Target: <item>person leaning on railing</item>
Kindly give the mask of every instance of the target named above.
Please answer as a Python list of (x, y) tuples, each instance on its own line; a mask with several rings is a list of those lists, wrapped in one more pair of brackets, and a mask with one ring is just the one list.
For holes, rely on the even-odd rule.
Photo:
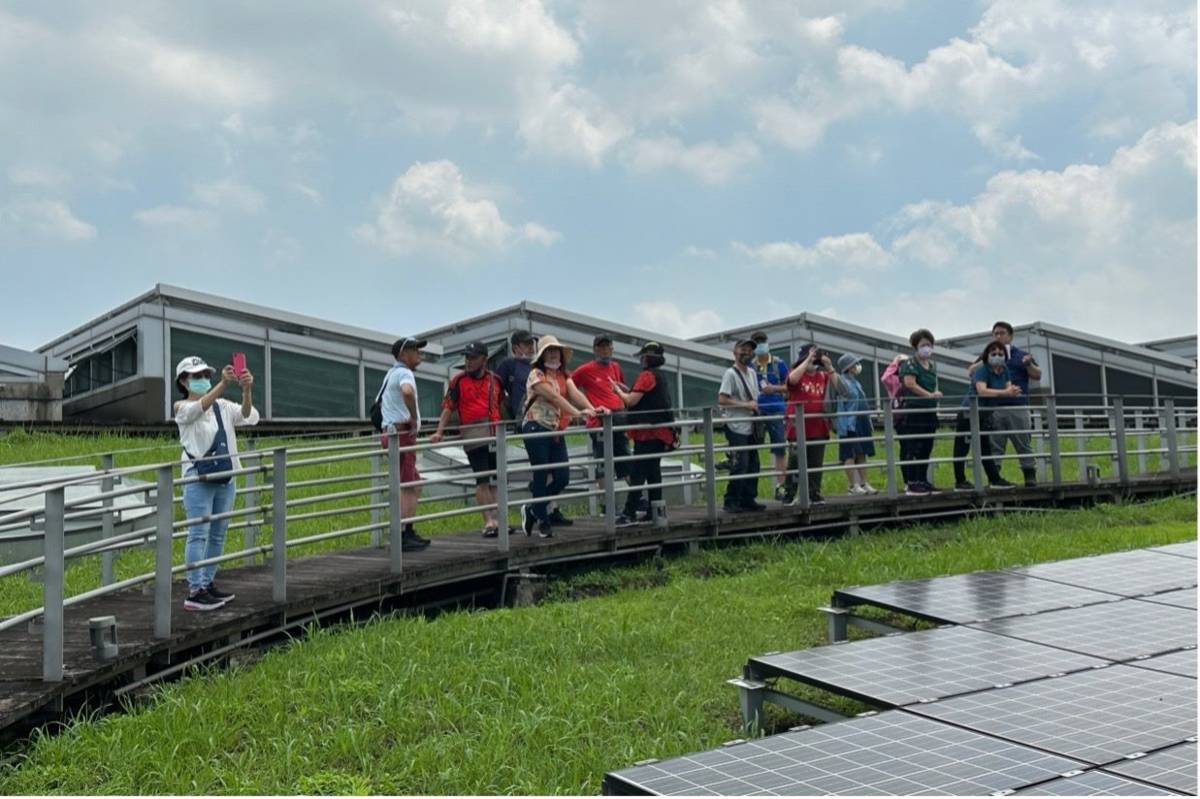
[[(991, 437), (992, 455), (1001, 456), (1005, 453), (1006, 441), (1011, 441), (1018, 458), (1026, 487), (1036, 487), (1036, 467), (1031, 440), (1031, 417), (1029, 405), (1029, 381), (1041, 379), (1041, 370), (1033, 356), (1013, 345), (1013, 326), (1006, 321), (997, 321), (992, 328), (993, 338), (1005, 348), (1006, 366), (1013, 383), (1021, 392), (1017, 395), (998, 399), (993, 413), (994, 431)], [(972, 366), (978, 369), (978, 362)]]
[(901, 470), (906, 484), (906, 496), (925, 496), (937, 491), (928, 480), (928, 463), (934, 447), (934, 437), (938, 424), (937, 411), (938, 401), (943, 395), (939, 389), (936, 367), (932, 360), (935, 341), (933, 334), (928, 329), (919, 329), (911, 334), (910, 343), (916, 353), (901, 365), (898, 373), (902, 383), (903, 408), (906, 412), (897, 416), (896, 432), (906, 437), (900, 441)]
[[(187, 519), (198, 520), (189, 525), (184, 554), (185, 565), (218, 557), (222, 554), (229, 518), (207, 520), (210, 516), (228, 513), (233, 507), (236, 488), (231, 475), (211, 469), (239, 469), (235, 427), (258, 424), (259, 414), (252, 404), (253, 374), (246, 368), (238, 377), (231, 366), (225, 366), (215, 386), (211, 381), (214, 371), (199, 357), (193, 355), (180, 361), (176, 368), (175, 384), (182, 397), (174, 405), (174, 418), (180, 433), (184, 477), (205, 476), (203, 480), (183, 485), (183, 505)], [(220, 590), (214, 583), (217, 564), (187, 570), (188, 594), (183, 603), (187, 611), (209, 611), (217, 609), (234, 599), (234, 594)], [(227, 386), (240, 383), (243, 398), (240, 405), (222, 398)]]
[[(980, 405), (986, 408), (986, 420), (981, 420), (981, 425), (994, 430), (996, 425), (996, 416), (1003, 401), (1021, 397), (1021, 390), (1012, 380), (1006, 364), (1008, 358), (1003, 344), (997, 340), (988, 344), (980, 360), (984, 365), (980, 366), (972, 377), (972, 384), (980, 399)], [(1000, 476), (1000, 466), (997, 461), (993, 461), (996, 476), (991, 482), (995, 488), (1010, 488), (1014, 485)], [(993, 442), (991, 450), (992, 454), (1001, 454), (1003, 450), (997, 450)], [(988, 451), (988, 447), (981, 443), (981, 453)]]
[[(975, 490), (975, 486), (966, 477), (966, 458), (971, 452), (970, 419), (970, 407), (972, 398), (979, 396), (979, 454), (984, 457), (982, 467), (991, 488), (1010, 488), (1014, 485), (1001, 476), (998, 462), (987, 457), (991, 455), (989, 432), (993, 427), (992, 401), (978, 394), (976, 386), (979, 371), (988, 367), (978, 366), (968, 374), (969, 385), (955, 420), (955, 437), (953, 451), (956, 490), (965, 491)], [(987, 346), (978, 364), (988, 364), (997, 346), (1003, 356), (1003, 347), (993, 340)]]
[[(617, 519), (617, 525), (627, 525), (649, 520), (653, 512), (653, 504), (663, 499), (661, 461), (662, 455), (677, 445), (676, 428), (668, 426), (674, 419), (667, 382), (659, 370), (665, 363), (665, 354), (662, 345), (656, 342), (648, 342), (637, 352), (643, 370), (628, 393), (614, 380), (613, 388), (627, 409), (637, 409), (632, 422), (637, 425), (657, 425), (651, 428), (631, 430), (629, 436), (633, 442), (633, 454), (642, 458), (631, 462), (631, 471), (628, 480), (631, 489), (626, 496), (624, 511)], [(642, 485), (653, 486), (644, 490), (651, 508), (644, 517), (638, 515), (637, 507), (642, 494)]]
[[(607, 408), (614, 413), (614, 424), (620, 426), (627, 423), (622, 412), (625, 406), (613, 387), (629, 392), (621, 366), (613, 357), (613, 340), (608, 333), (601, 332), (594, 335), (593, 346), (594, 359), (579, 366), (572, 371), (572, 378), (579, 389), (594, 406)], [(587, 421), (591, 436), (593, 458), (600, 461), (604, 456), (604, 447), (600, 416), (594, 416)], [(613, 458), (628, 457), (627, 437), (623, 431), (613, 436)], [(614, 462), (615, 477), (628, 481), (632, 465), (629, 461)], [(596, 465), (597, 489), (604, 490), (606, 476), (601, 463)]]
[(559, 435), (524, 439), (531, 466), (554, 466), (533, 471), (531, 492), (534, 500), (522, 506), (522, 529), (528, 537), (536, 527), (541, 538), (552, 537), (554, 524), (567, 526), (572, 523), (557, 509), (551, 514), (548, 509), (550, 499), (562, 492), (569, 483), (568, 451), (565, 436), (561, 434), (575, 418), (589, 418), (599, 413), (608, 413), (607, 408), (596, 409), (573, 383), (567, 366), (572, 350), (561, 345), (555, 337), (547, 335), (540, 338), (527, 382), (524, 419), (521, 433), (532, 434), (559, 431)]

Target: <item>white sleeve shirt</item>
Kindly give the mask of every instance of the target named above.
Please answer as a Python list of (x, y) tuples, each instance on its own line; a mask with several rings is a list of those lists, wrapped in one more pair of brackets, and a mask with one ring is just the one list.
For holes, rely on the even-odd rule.
[(237, 446), (235, 427), (256, 425), (260, 417), (256, 408), (252, 408), (250, 416), (243, 419), (240, 404), (219, 398), (208, 411), (204, 411), (199, 400), (185, 400), (176, 407), (175, 420), (179, 428), (181, 443), (184, 451), (181, 455), (185, 475), (190, 467), (189, 452), (193, 458), (203, 457), (212, 445), (218, 430), (215, 412), (221, 412), (230, 454), (234, 469), (241, 469)]

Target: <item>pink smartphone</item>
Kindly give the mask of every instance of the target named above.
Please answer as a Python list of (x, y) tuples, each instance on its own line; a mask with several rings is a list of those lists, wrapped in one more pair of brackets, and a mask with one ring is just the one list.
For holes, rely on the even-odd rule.
[(232, 366), (236, 376), (240, 377), (246, 369), (246, 357), (244, 353), (236, 352), (232, 356)]

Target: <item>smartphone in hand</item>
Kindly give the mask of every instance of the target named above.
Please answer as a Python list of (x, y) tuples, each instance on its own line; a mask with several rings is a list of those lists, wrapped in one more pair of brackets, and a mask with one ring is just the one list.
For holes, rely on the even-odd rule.
[(245, 353), (239, 352), (232, 353), (232, 366), (236, 376), (240, 378), (242, 374), (246, 371), (246, 358)]

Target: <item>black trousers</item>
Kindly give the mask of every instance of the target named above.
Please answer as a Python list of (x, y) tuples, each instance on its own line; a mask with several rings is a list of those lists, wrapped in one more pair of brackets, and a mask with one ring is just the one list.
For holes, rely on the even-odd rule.
[[(970, 431), (970, 411), (962, 410), (957, 414), (955, 428), (957, 436), (954, 441), (953, 454), (955, 461), (954, 465), (955, 479), (957, 483), (965, 482), (967, 462), (958, 460), (967, 457), (970, 453), (971, 442)], [(987, 433), (992, 427), (991, 414), (980, 408), (980, 454), (985, 457), (992, 454)], [(994, 483), (1001, 476), (997, 462), (992, 460), (983, 460), (982, 465), (989, 482)]]
[(900, 435), (908, 436), (912, 435), (924, 437), (900, 440), (900, 460), (913, 462), (902, 464), (901, 471), (905, 484), (927, 482), (928, 462), (934, 446), (933, 434), (937, 428), (937, 415), (934, 410), (910, 412), (901, 417), (901, 424), (897, 430)]
[[(758, 476), (760, 469), (758, 450), (746, 450), (730, 453), (732, 465), (723, 504), (727, 507), (745, 507), (756, 501), (758, 487)], [(747, 446), (753, 443), (751, 434), (742, 434), (726, 429), (725, 434), (729, 445), (733, 447)]]
[(642, 460), (627, 462), (630, 467), (628, 481), (631, 489), (626, 495), (624, 511), (626, 516), (633, 517), (636, 512), (639, 499), (645, 492), (649, 502), (660, 501), (663, 496), (662, 486), (641, 490), (639, 486), (662, 484), (661, 457), (667, 450), (666, 442), (655, 440), (633, 441), (633, 456), (655, 455), (659, 457), (649, 457)]
[[(807, 481), (810, 498), (820, 495), (824, 472), (811, 470), (824, 465), (825, 451), (829, 438), (807, 440), (805, 448), (807, 465), (809, 469), (807, 476)], [(797, 492), (798, 476), (797, 471), (799, 467), (795, 446), (795, 442), (789, 442), (785, 484), (785, 492), (790, 497), (795, 497)]]

